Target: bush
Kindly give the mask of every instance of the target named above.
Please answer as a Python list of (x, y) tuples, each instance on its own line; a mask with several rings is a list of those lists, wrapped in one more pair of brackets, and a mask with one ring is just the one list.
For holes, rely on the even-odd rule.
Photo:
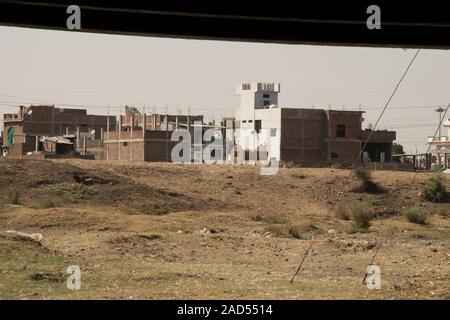
[(419, 211), (412, 209), (403, 213), (403, 214), (407, 219), (409, 222), (418, 224), (423, 225), (429, 224), (428, 223), (429, 214)]
[(362, 192), (375, 193), (379, 193), (383, 191), (383, 189), (374, 182), (372, 180), (372, 170), (368, 168), (361, 166), (357, 166), (353, 168), (353, 172), (356, 177), (361, 181), (359, 188), (354, 191)]
[(373, 215), (369, 210), (361, 208), (355, 208), (352, 214), (351, 218), (354, 225), (359, 228), (362, 229), (366, 230), (370, 228)]
[(53, 200), (51, 199), (46, 199), (41, 203), (41, 207), (44, 208), (54, 208), (56, 206)]
[(10, 189), (7, 196), (7, 203), (11, 204), (16, 205), (20, 204), (20, 193), (19, 191), (15, 189)]
[(372, 170), (368, 168), (361, 166), (356, 166), (355, 168), (354, 166), (353, 172), (357, 178), (363, 182), (371, 182), (372, 180)]
[(441, 202), (445, 201), (448, 195), (444, 185), (443, 186), (442, 180), (439, 175), (435, 175), (426, 181), (425, 185), (422, 188), (422, 193), (421, 191), (422, 198), (428, 201), (433, 202)]
[(353, 230), (356, 232), (360, 232), (357, 230), (365, 230), (369, 229), (371, 225), (371, 221), (374, 217), (374, 213), (368, 207), (358, 204), (351, 207), (347, 207), (341, 206), (337, 207), (335, 214), (335, 216), (343, 220), (351, 220), (353, 223)]
[(62, 194), (65, 196), (74, 200), (79, 199), (83, 199), (90, 195), (94, 194), (94, 190), (92, 187), (77, 183), (58, 183), (60, 184), (55, 184), (50, 186), (50, 189), (54, 191)]
[(297, 228), (293, 227), (289, 227), (288, 231), (289, 235), (291, 235), (293, 237), (297, 239), (301, 239), (302, 238), (301, 234)]

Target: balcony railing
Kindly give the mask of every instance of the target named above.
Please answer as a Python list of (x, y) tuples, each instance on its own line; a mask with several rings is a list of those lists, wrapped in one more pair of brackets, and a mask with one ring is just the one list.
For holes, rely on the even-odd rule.
[(21, 115), (17, 114), (4, 114), (4, 118), (3, 116), (4, 121), (23, 120), (22, 119)]
[(440, 137), (428, 137), (428, 143), (445, 143), (450, 142), (450, 137), (442, 136)]

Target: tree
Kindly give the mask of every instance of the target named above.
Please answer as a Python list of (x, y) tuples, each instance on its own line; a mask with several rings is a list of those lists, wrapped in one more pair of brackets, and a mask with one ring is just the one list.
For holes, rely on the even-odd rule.
[(397, 143), (393, 143), (392, 146), (392, 154), (405, 154), (404, 149), (402, 145)]

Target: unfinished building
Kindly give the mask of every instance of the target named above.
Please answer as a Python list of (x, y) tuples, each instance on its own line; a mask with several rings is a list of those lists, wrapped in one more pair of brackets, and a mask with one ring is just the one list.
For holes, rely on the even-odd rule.
[(106, 133), (103, 141), (104, 149), (101, 158), (107, 160), (149, 161), (156, 162), (161, 161), (170, 162), (172, 149), (178, 142), (171, 141), (172, 132), (179, 128), (183, 128), (191, 131), (196, 123), (203, 124), (203, 115), (195, 115), (143, 114), (134, 107), (125, 106), (124, 113), (119, 119), (119, 130)]
[(69, 109), (57, 108), (53, 106), (36, 105), (28, 107), (20, 106), (18, 113), (10, 114), (4, 114), (3, 119), (4, 123), (3, 134), (3, 148), (7, 151), (7, 155), (11, 157), (21, 157), (30, 153), (35, 153), (42, 150), (38, 142), (40, 137), (60, 137), (61, 141), (69, 136), (75, 136), (78, 143), (85, 137), (92, 139), (101, 139), (104, 132), (109, 128), (115, 128), (116, 124), (116, 120), (114, 116), (93, 115), (88, 115), (86, 110), (82, 109)]
[[(235, 137), (237, 146), (248, 153), (260, 149), (267, 151), (267, 158), (285, 162), (293, 162), (311, 166), (318, 166), (335, 163), (352, 163), (361, 154), (361, 161), (377, 161), (386, 162), (391, 161), (391, 151), (392, 143), (395, 138), (395, 131), (374, 131), (370, 134), (368, 130), (362, 131), (363, 111), (354, 111), (294, 108), (283, 108), (278, 106), (278, 94), (280, 90), (280, 85), (271, 83), (246, 83), (237, 86), (237, 93), (241, 95), (240, 109), (236, 112), (236, 130)], [(370, 135), (370, 139), (365, 149), (361, 152), (365, 139)]]

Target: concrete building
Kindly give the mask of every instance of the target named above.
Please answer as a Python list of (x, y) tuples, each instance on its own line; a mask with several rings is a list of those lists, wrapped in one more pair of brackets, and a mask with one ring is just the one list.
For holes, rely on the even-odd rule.
[(84, 136), (94, 139), (101, 139), (103, 134), (109, 126), (114, 129), (116, 125), (116, 120), (114, 116), (90, 115), (83, 109), (71, 109), (55, 108), (53, 105), (49, 106), (38, 105), (28, 107), (20, 106), (18, 113), (12, 114), (4, 114), (3, 143), (3, 148), (7, 150), (7, 155), (11, 157), (20, 157), (29, 153), (39, 151), (39, 145), (38, 141), (41, 136), (53, 137), (67, 135), (75, 135), (79, 145)]
[(103, 144), (104, 147), (100, 155), (100, 159), (111, 160), (146, 161), (156, 162), (160, 161), (167, 162), (171, 162), (171, 153), (173, 148), (178, 142), (171, 141), (172, 132), (178, 129), (188, 129), (191, 133), (196, 123), (203, 124), (203, 115), (179, 115), (143, 114), (133, 107), (125, 106), (124, 111), (124, 115), (120, 116), (118, 126), (119, 130), (107, 132), (104, 137)]
[(434, 138), (432, 137), (428, 137), (428, 143), (435, 147), (432, 151), (433, 156), (435, 165), (442, 166), (446, 168), (450, 168), (450, 117), (443, 122), (443, 126), (447, 129), (447, 135), (442, 136), (442, 135)]
[[(172, 131), (180, 127), (186, 128), (188, 123), (192, 126), (195, 122), (199, 122), (203, 123), (203, 115), (184, 115), (158, 114), (145, 114), (145, 124), (146, 130), (161, 131), (167, 130)], [(132, 127), (137, 128), (142, 128), (144, 120), (144, 116), (137, 108), (130, 106), (125, 106), (124, 111), (124, 115), (120, 115), (120, 121), (123, 131)]]
[[(364, 155), (364, 161), (379, 161), (386, 162), (391, 161), (391, 151), (392, 143), (395, 138), (395, 132), (389, 131), (362, 131), (363, 111), (347, 111), (295, 108), (283, 108), (278, 105), (278, 94), (280, 90), (280, 84), (268, 83), (246, 83), (238, 85), (237, 92), (241, 97), (240, 107), (236, 114), (236, 129), (235, 138), (237, 147), (249, 154), (258, 150), (266, 152), (267, 158), (286, 162), (290, 161), (307, 165), (318, 166), (329, 163), (342, 163), (355, 161), (359, 154)], [(364, 140), (370, 136), (369, 142), (363, 153), (361, 150)]]

